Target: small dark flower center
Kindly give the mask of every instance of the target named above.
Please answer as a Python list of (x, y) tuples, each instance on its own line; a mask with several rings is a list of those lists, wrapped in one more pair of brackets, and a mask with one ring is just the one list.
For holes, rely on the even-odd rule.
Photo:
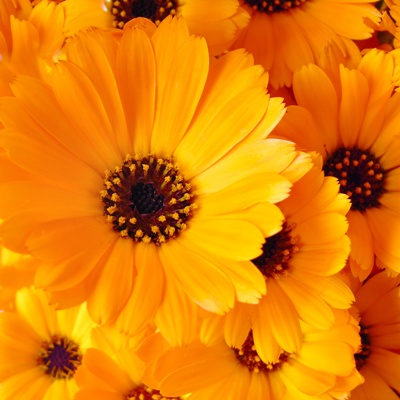
[(111, 11), (114, 18), (114, 27), (121, 28), (130, 20), (137, 17), (143, 17), (151, 20), (158, 26), (162, 20), (166, 18), (169, 15), (176, 15), (178, 6), (177, 0), (113, 0), (111, 3)]
[(380, 165), (379, 161), (368, 151), (361, 150), (357, 148), (350, 149), (342, 148), (338, 148), (326, 161), (324, 165), (324, 171), (326, 176), (333, 176), (338, 179), (340, 186), (340, 192), (348, 195), (351, 201), (351, 210), (365, 211), (368, 208), (377, 207), (380, 205), (379, 200), (384, 191), (385, 172)]
[(269, 14), (279, 12), (286, 11), (292, 8), (298, 7), (305, 3), (308, 0), (266, 0), (268, 1), (260, 0), (245, 0), (245, 3), (252, 7), (254, 11), (263, 12)]
[(42, 343), (41, 353), (37, 361), (38, 365), (44, 365), (45, 373), (57, 379), (68, 379), (73, 377), (77, 369), (82, 362), (82, 355), (78, 345), (70, 339), (64, 337), (54, 336), (51, 341)]
[(368, 359), (371, 353), (371, 343), (369, 335), (368, 330), (367, 328), (360, 324), (360, 330), (359, 334), (361, 339), (361, 347), (359, 352), (354, 355), (357, 370), (361, 370), (363, 366), (367, 363), (367, 359)]
[(266, 278), (277, 278), (282, 275), (287, 275), (287, 271), (289, 268), (289, 261), (298, 249), (295, 244), (297, 240), (291, 234), (293, 227), (285, 222), (282, 227), (281, 231), (274, 235), (265, 239), (265, 242), (262, 249), (263, 253), (258, 257), (252, 261)]
[(129, 154), (121, 167), (115, 167), (114, 172), (106, 171), (104, 178), (104, 189), (100, 191), (104, 207), (104, 213), (108, 221), (113, 224), (113, 229), (119, 233), (121, 237), (129, 237), (136, 241), (148, 243), (152, 242), (158, 245), (172, 238), (176, 238), (182, 230), (186, 229), (188, 220), (192, 217), (192, 213), (196, 206), (193, 201), (194, 195), (191, 190), (191, 184), (185, 181), (179, 173), (178, 166), (169, 159), (158, 158), (154, 156), (132, 158)]
[(143, 385), (139, 385), (128, 393), (124, 399), (125, 400), (180, 400), (183, 398), (181, 397), (166, 397), (160, 394), (160, 392), (147, 386)]
[(251, 330), (246, 340), (243, 344), (240, 349), (233, 348), (235, 355), (240, 364), (246, 367), (251, 372), (258, 373), (262, 373), (271, 372), (280, 369), (283, 363), (287, 362), (290, 354), (286, 352), (282, 352), (279, 359), (276, 363), (266, 363), (262, 361), (256, 350), (254, 342), (253, 334)]

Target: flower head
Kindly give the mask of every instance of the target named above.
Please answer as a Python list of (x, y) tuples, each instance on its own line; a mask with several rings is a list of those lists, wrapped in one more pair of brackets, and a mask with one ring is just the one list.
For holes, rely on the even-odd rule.
[[(0, 141), (12, 161), (33, 175), (32, 179), (7, 181), (2, 188), (0, 212), (5, 221), (0, 228), (6, 247), (31, 254), (45, 261), (35, 275), (35, 284), (58, 293), (71, 291), (75, 288), (87, 298), (89, 311), (97, 322), (112, 321), (131, 298), (134, 309), (152, 319), (163, 299), (164, 274), (180, 285), (191, 299), (210, 312), (224, 313), (232, 307), (237, 294), (248, 286), (251, 293), (247, 300), (254, 302), (265, 292), (265, 283), (261, 274), (250, 260), (260, 255), (263, 240), (280, 229), (283, 215), (275, 204), (288, 196), (292, 177), (308, 171), (310, 160), (296, 152), (292, 142), (265, 138), (283, 115), (281, 99), (270, 99), (266, 91), (267, 77), (262, 68), (253, 65), (251, 57), (242, 51), (235, 51), (210, 64), (205, 39), (190, 36), (181, 18), (168, 18), (156, 29), (148, 20), (140, 19), (118, 37), (112, 32), (83, 33), (69, 42), (65, 50), (68, 59), (55, 68), (51, 85), (36, 79), (20, 76), (12, 85), (15, 98), (2, 98), (1, 120), (6, 128), (1, 132)], [(235, 267), (244, 262), (249, 279), (244, 283), (235, 279)], [(71, 300), (71, 294), (57, 297), (60, 303)], [(269, 184), (260, 186), (260, 180)]]
[(393, 62), (391, 56), (382, 51), (372, 50), (364, 56), (357, 68), (349, 68), (344, 66), (327, 68), (329, 64), (323, 69), (312, 64), (295, 74), (293, 87), (298, 106), (290, 107), (284, 121), (276, 130), (276, 134), (296, 141), (301, 148), (316, 150), (324, 156), (324, 174), (338, 178), (341, 192), (349, 196), (352, 207), (347, 215), (349, 222), (349, 235), (352, 247), (350, 257), (351, 266), (354, 274), (364, 280), (372, 270), (376, 255), (378, 266), (388, 268), (398, 273), (400, 253), (396, 241), (390, 239), (396, 236), (400, 228), (398, 186), (399, 161), (398, 154), (400, 142), (397, 133), (398, 115), (397, 110), (399, 99), (397, 93), (393, 94)]
[(361, 39), (369, 37), (373, 31), (364, 22), (366, 18), (375, 22), (379, 21), (380, 12), (368, 1), (364, 2), (351, 2), (315, 0), (275, 1), (249, 0), (241, 0), (241, 4), (251, 15), (250, 23), (242, 31), (232, 48), (244, 47), (254, 55), (256, 62), (261, 64), (270, 72), (271, 84), (275, 89), (281, 86), (291, 86), (293, 73), (304, 65), (317, 62), (325, 47), (332, 42), (336, 43), (339, 47), (342, 55), (352, 58), (356, 47), (350, 39)]
[(90, 344), (90, 331), (94, 324), (87, 314), (86, 305), (82, 305), (71, 309), (58, 311), (55, 307), (49, 305), (49, 297), (47, 293), (36, 289), (25, 288), (17, 291), (15, 312), (6, 311), (0, 314), (0, 354), (2, 361), (0, 368), (1, 392), (2, 399), (9, 400), (25, 396), (31, 399), (40, 400), (49, 400), (62, 397), (66, 399), (72, 399), (77, 390), (75, 379), (75, 373), (82, 363), (82, 358), (86, 349)]
[(228, 344), (237, 347), (243, 342), (250, 328), (253, 332), (254, 344), (260, 358), (267, 363), (276, 362), (282, 352), (292, 353), (297, 351), (302, 345), (301, 321), (320, 329), (328, 329), (334, 324), (334, 312), (332, 308), (344, 309), (349, 308), (354, 298), (351, 291), (336, 275), (345, 265), (350, 249), (350, 242), (346, 234), (348, 225), (345, 217), (350, 205), (345, 195), (338, 193), (339, 187), (333, 178), (323, 176), (321, 157), (315, 156), (315, 165), (308, 173), (295, 182), (288, 198), (279, 204), (285, 218), (283, 228), (274, 235), (265, 239), (262, 255), (251, 261), (262, 274), (266, 282), (267, 292), (260, 300), (258, 304), (237, 304), (224, 318), (224, 336)]
[(353, 311), (359, 320), (360, 327), (361, 347), (355, 356), (357, 368), (366, 381), (351, 392), (351, 399), (358, 400), (371, 400), (377, 397), (388, 399), (397, 399), (400, 392), (400, 336), (399, 332), (400, 326), (399, 309), (400, 311), (399, 278), (390, 278), (383, 271), (370, 278), (365, 284), (353, 282), (352, 287), (355, 293), (356, 300)]
[(249, 15), (239, 4), (239, 0), (220, 0), (216, 2), (209, 0), (93, 0), (65, 0), (62, 4), (65, 10), (66, 18), (66, 32), (69, 36), (81, 29), (92, 26), (122, 29), (130, 20), (141, 17), (148, 19), (158, 26), (164, 19), (170, 16), (182, 16), (186, 21), (190, 33), (205, 37), (212, 55), (217, 55), (226, 50), (249, 20)]
[(226, 398), (234, 400), (251, 400), (259, 398), (282, 399), (326, 399), (329, 393), (335, 396), (344, 394), (361, 383), (363, 379), (356, 370), (353, 355), (357, 349), (359, 340), (357, 323), (350, 317), (348, 311), (336, 312), (334, 324), (330, 330), (319, 330), (311, 327), (306, 324), (302, 326), (304, 334), (302, 346), (294, 353), (282, 352), (274, 362), (266, 362), (259, 356), (251, 330), (241, 344), (235, 347), (227, 345), (222, 336), (220, 323), (205, 321), (201, 333), (202, 337), (185, 346), (172, 348), (167, 345), (160, 335), (149, 336), (138, 349), (138, 355), (150, 363), (144, 381), (157, 384), (162, 396), (177, 396), (190, 392), (189, 400), (217, 398), (222, 392)]

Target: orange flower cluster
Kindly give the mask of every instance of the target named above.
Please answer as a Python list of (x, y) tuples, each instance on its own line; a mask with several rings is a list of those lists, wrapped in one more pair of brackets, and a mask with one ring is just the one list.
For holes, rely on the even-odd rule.
[(400, 4), (393, 0), (377, 4), (364, 0), (0, 0), (0, 399), (5, 400), (395, 400), (400, 398), (400, 48)]

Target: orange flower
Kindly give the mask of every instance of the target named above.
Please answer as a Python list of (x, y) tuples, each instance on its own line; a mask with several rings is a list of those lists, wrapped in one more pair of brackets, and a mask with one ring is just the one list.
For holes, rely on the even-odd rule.
[[(140, 19), (126, 28), (120, 39), (111, 32), (84, 32), (68, 42), (65, 50), (68, 61), (60, 62), (54, 72), (51, 86), (39, 80), (20, 76), (12, 85), (15, 98), (1, 99), (1, 120), (6, 128), (1, 132), (0, 143), (7, 151), (11, 160), (33, 175), (34, 179), (10, 181), (1, 186), (0, 213), (5, 220), (0, 229), (5, 245), (12, 249), (30, 253), (44, 261), (36, 273), (35, 284), (55, 292), (70, 295), (56, 297), (60, 302), (69, 304), (75, 288), (87, 298), (89, 311), (97, 322), (112, 321), (132, 297), (135, 313), (142, 315), (144, 320), (153, 318), (163, 298), (165, 274), (185, 291), (192, 300), (209, 311), (223, 313), (232, 308), (236, 296), (249, 289), (246, 301), (257, 302), (265, 290), (264, 278), (250, 260), (260, 255), (263, 240), (280, 229), (283, 216), (275, 203), (286, 198), (291, 186), (291, 176), (304, 174), (309, 168), (310, 159), (296, 152), (291, 142), (265, 138), (283, 115), (281, 99), (270, 99), (266, 91), (267, 76), (261, 67), (252, 65), (252, 57), (240, 50), (230, 53), (211, 64), (205, 40), (189, 35), (182, 18), (167, 18), (157, 28), (147, 20)], [(260, 179), (269, 185), (259, 186)]]
[(335, 0), (268, 1), (258, 0), (241, 0), (241, 4), (251, 14), (251, 21), (242, 32), (232, 48), (244, 47), (254, 55), (256, 63), (262, 64), (270, 73), (271, 85), (275, 88), (291, 85), (293, 72), (310, 63), (316, 63), (327, 44), (334, 42), (339, 46), (341, 54), (351, 58), (356, 48), (350, 39), (364, 39), (370, 37), (373, 31), (363, 21), (367, 18), (377, 23), (381, 13), (368, 1), (363, 2)]
[(300, 148), (316, 150), (323, 155), (325, 174), (338, 178), (341, 192), (348, 195), (351, 201), (351, 209), (347, 215), (349, 222), (348, 234), (351, 240), (350, 264), (354, 275), (363, 280), (367, 277), (373, 268), (376, 255), (378, 266), (388, 268), (396, 273), (400, 273), (400, 248), (394, 238), (398, 237), (400, 229), (400, 204), (398, 175), (400, 171), (399, 154), (400, 145), (397, 127), (400, 122), (398, 111), (400, 100), (398, 93), (393, 94), (393, 62), (391, 56), (382, 51), (372, 50), (365, 55), (356, 69), (352, 69), (327, 63), (324, 70), (311, 64), (295, 74), (293, 84), (294, 94), (299, 106), (289, 107), (284, 119), (275, 132), (277, 136), (288, 138), (297, 142)]

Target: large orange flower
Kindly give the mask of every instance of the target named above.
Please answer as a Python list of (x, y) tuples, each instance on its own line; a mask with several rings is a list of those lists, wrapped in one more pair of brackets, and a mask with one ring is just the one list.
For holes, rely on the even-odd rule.
[[(252, 65), (252, 57), (242, 51), (232, 52), (210, 65), (206, 42), (201, 38), (190, 36), (182, 18), (168, 18), (157, 28), (147, 20), (141, 18), (126, 29), (120, 41), (110, 32), (84, 33), (68, 43), (66, 50), (67, 59), (54, 70), (52, 86), (33, 78), (19, 77), (12, 86), (15, 97), (1, 100), (1, 120), (6, 128), (0, 132), (0, 144), (7, 150), (11, 160), (34, 175), (34, 179), (9, 181), (1, 185), (0, 215), (4, 220), (1, 230), (5, 245), (17, 251), (30, 253), (44, 261), (35, 277), (36, 284), (58, 293), (77, 289), (87, 297), (89, 311), (97, 322), (113, 320), (132, 294), (136, 310), (152, 318), (161, 301), (164, 289), (164, 274), (181, 286), (191, 299), (209, 311), (223, 313), (231, 308), (237, 296), (248, 288), (247, 302), (257, 302), (266, 289), (262, 275), (250, 260), (260, 255), (263, 240), (281, 228), (282, 215), (275, 203), (287, 197), (291, 184), (289, 177), (308, 171), (310, 160), (304, 156), (298, 157), (292, 142), (265, 138), (281, 117), (283, 107), (280, 100), (270, 99), (266, 91), (267, 77), (261, 67)], [(69, 301), (69, 296), (58, 296), (58, 302)]]
[(293, 72), (309, 63), (316, 63), (325, 47), (328, 43), (335, 42), (340, 48), (342, 54), (352, 58), (355, 46), (350, 39), (364, 39), (370, 37), (373, 31), (365, 23), (365, 17), (375, 22), (379, 22), (380, 12), (369, 1), (315, 0), (288, 1), (284, 0), (273, 1), (253, 0), (241, 0), (241, 3), (251, 15), (250, 23), (241, 33), (233, 48), (243, 47), (254, 54), (256, 62), (262, 64), (271, 74), (271, 84), (274, 88), (291, 85)]
[(289, 107), (285, 118), (276, 130), (276, 134), (296, 141), (301, 148), (317, 150), (323, 155), (325, 173), (337, 178), (340, 184), (341, 192), (348, 195), (351, 201), (351, 209), (348, 214), (351, 248), (350, 261), (353, 273), (363, 281), (373, 268), (376, 255), (378, 265), (400, 273), (400, 249), (395, 238), (399, 236), (400, 224), (400, 213), (399, 178), (400, 168), (399, 155), (400, 145), (398, 131), (400, 97), (398, 93), (393, 94), (393, 62), (391, 56), (382, 51), (372, 50), (365, 55), (356, 69), (331, 64), (325, 71), (315, 65), (310, 65), (295, 74), (293, 86), (295, 97), (299, 106)]

